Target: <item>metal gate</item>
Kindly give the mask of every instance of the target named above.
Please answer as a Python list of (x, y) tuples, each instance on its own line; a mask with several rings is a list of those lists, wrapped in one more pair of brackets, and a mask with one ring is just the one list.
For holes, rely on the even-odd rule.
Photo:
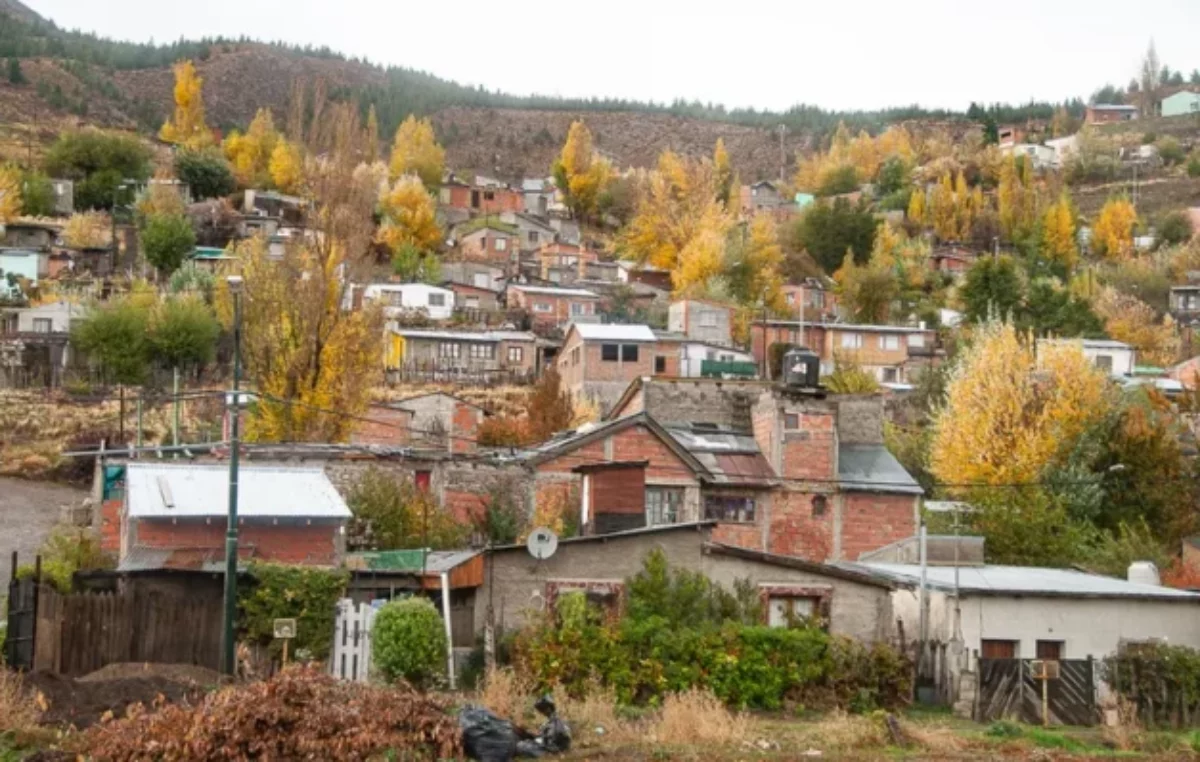
[[(976, 719), (982, 723), (1003, 719), (1017, 720), (1035, 724), (1042, 724), (1042, 681), (1034, 679), (1030, 659), (979, 659), (980, 681)], [(1093, 659), (1059, 661), (1059, 679), (1048, 680), (1047, 691), (1050, 724), (1085, 726), (1098, 724), (1099, 716), (1096, 697), (1096, 669)]]
[(34, 666), (36, 637), (37, 604), (41, 559), (37, 559), (35, 576), (17, 579), (18, 557), (15, 551), (12, 556), (12, 568), (9, 584), (6, 616), (7, 626), (4, 648), (5, 663), (11, 668), (22, 671), (32, 670)]

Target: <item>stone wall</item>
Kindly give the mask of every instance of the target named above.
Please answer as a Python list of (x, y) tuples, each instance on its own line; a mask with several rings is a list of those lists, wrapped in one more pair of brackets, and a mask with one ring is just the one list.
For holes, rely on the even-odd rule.
[(844, 395), (833, 398), (837, 406), (838, 439), (841, 444), (883, 444), (883, 430), (884, 410), (883, 397), (879, 395)]

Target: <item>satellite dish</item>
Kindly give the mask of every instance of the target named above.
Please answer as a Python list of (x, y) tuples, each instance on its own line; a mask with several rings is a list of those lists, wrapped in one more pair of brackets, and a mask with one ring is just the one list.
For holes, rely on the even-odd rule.
[(558, 539), (553, 531), (544, 527), (539, 527), (532, 530), (527, 540), (527, 548), (531, 556), (538, 560), (544, 560), (552, 556), (557, 549)]

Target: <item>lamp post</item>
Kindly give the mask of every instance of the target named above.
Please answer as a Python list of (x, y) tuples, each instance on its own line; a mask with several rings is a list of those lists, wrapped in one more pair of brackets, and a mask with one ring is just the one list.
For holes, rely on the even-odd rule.
[(235, 626), (237, 598), (238, 544), (238, 495), (240, 384), (241, 297), (243, 279), (239, 276), (228, 276), (227, 281), (234, 303), (233, 327), (234, 331), (233, 376), (231, 397), (227, 407), (230, 417), (230, 449), (228, 511), (225, 554), (226, 558), (222, 655), (222, 671), (229, 676), (235, 673)]

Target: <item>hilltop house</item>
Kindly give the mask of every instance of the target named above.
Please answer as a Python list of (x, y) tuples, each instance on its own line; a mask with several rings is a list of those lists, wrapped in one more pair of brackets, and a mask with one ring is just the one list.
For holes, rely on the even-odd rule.
[(1089, 362), (1114, 377), (1133, 377), (1136, 365), (1136, 349), (1127, 343), (1111, 340), (1075, 339), (1048, 339), (1044, 338), (1037, 341), (1038, 350), (1047, 345), (1065, 343), (1079, 345)]
[(380, 283), (368, 285), (363, 289), (363, 302), (382, 302), (385, 316), (390, 320), (398, 319), (414, 313), (423, 313), (433, 320), (447, 320), (451, 317), (455, 303), (455, 295), (453, 291), (442, 287), (421, 283)]
[(557, 359), (557, 366), (563, 389), (577, 399), (587, 399), (600, 405), (602, 410), (607, 410), (636, 378), (667, 372), (667, 353), (659, 353), (659, 340), (654, 331), (645, 325), (597, 324), (574, 323), (567, 331), (562, 348)]
[(598, 322), (597, 308), (600, 298), (595, 292), (584, 289), (562, 288), (526, 285), (510, 283), (506, 292), (506, 302), (508, 307), (522, 309), (528, 312), (534, 325), (541, 328), (561, 327), (573, 322)]
[(697, 299), (681, 299), (671, 303), (668, 309), (668, 330), (683, 334), (686, 338), (705, 343), (727, 346), (732, 344), (732, 327), (734, 308), (726, 304)]
[(936, 332), (921, 326), (909, 327), (903, 326), (824, 323), (778, 320), (756, 321), (751, 327), (752, 351), (756, 361), (763, 367), (771, 346), (781, 343), (807, 347), (820, 357), (822, 374), (833, 373), (840, 357), (850, 360), (872, 374), (882, 383), (901, 384), (910, 382), (919, 370), (938, 360), (942, 353), (936, 343)]
[(1200, 113), (1200, 92), (1184, 90), (1175, 93), (1161, 100), (1161, 116), (1165, 117), (1187, 115), (1195, 115)]
[(1118, 104), (1093, 104), (1086, 107), (1085, 124), (1106, 124), (1133, 120), (1138, 118), (1139, 110), (1137, 106)]
[(519, 258), (520, 242), (519, 231), (516, 226), (500, 221), (497, 217), (488, 216), (475, 219), (461, 225), (455, 231), (459, 252), (463, 258), (505, 267), (506, 271), (510, 271)]
[(473, 331), (431, 330), (401, 328), (391, 331), (386, 349), (385, 368), (413, 367), (433, 371), (507, 372), (514, 374), (535, 374), (539, 369), (537, 337), (532, 333), (517, 331)]

